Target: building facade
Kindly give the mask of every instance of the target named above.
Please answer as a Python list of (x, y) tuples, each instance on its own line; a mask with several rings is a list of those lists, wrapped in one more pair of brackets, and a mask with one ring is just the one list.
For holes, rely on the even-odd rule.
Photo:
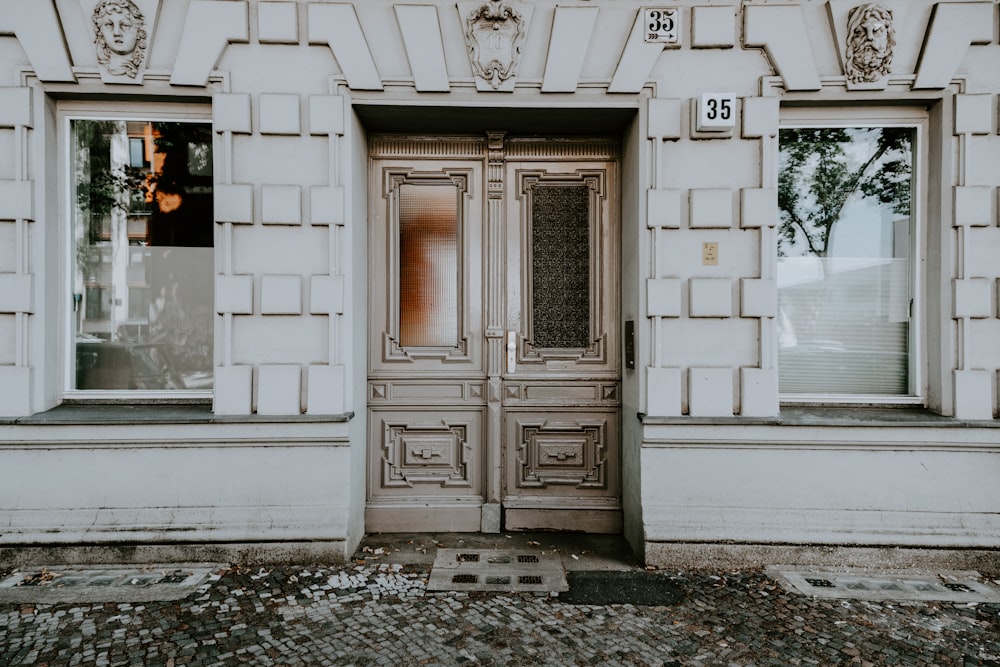
[(809, 545), (1000, 548), (1000, 129), (1000, 9), (995, 1), (680, 1), (653, 7), (628, 0), (321, 2), (214, 0), (0, 0), (0, 547), (72, 545), (266, 545), (347, 558), (365, 532), (559, 530), (622, 533), (648, 563), (666, 562), (678, 544)]

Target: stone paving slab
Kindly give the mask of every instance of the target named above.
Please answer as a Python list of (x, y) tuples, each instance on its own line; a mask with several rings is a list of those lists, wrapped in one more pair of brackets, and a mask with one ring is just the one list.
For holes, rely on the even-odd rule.
[(0, 602), (45, 603), (84, 602), (134, 602), (175, 600), (187, 597), (210, 578), (213, 571), (226, 567), (220, 564), (194, 564), (175, 563), (143, 566), (139, 568), (127, 566), (102, 566), (98, 565), (83, 567), (59, 566), (25, 566), (0, 581)]
[(659, 571), (682, 595), (673, 605), (569, 604), (559, 598), (526, 593), (427, 592), (428, 566), (369, 562), (364, 565), (231, 567), (214, 573), (212, 580), (181, 600), (135, 603), (92, 602), (24, 603), (0, 601), (0, 665), (83, 666), (331, 665), (443, 666), (464, 665), (627, 665), (716, 667), (779, 665), (904, 665), (908, 667), (997, 667), (1000, 663), (1000, 605), (975, 603), (866, 601), (823, 599), (788, 591), (763, 571)]
[(837, 599), (941, 601), (960, 603), (989, 603), (1000, 604), (1000, 587), (985, 581), (979, 573), (974, 571), (888, 571), (854, 568), (832, 568), (772, 566), (765, 569), (767, 574), (781, 583), (789, 590), (816, 597)]

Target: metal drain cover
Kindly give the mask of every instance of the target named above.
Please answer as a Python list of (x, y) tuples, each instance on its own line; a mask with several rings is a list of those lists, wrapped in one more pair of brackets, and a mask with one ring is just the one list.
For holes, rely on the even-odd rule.
[(205, 582), (213, 572), (226, 567), (218, 564), (178, 564), (174, 563), (141, 567), (115, 565), (80, 568), (66, 566), (40, 567), (25, 567), (0, 582), (0, 602), (58, 603), (63, 602), (136, 602), (177, 600), (187, 596)]
[(979, 573), (974, 571), (913, 572), (899, 571), (876, 571), (865, 569), (837, 568), (802, 568), (773, 566), (767, 568), (768, 575), (777, 580), (787, 590), (819, 598), (833, 598), (871, 600), (901, 600), (1000, 603), (1000, 587), (984, 582)]
[(561, 559), (555, 555), (521, 551), (466, 549), (443, 549), (438, 549), (427, 586), (427, 591), (481, 591), (504, 592), (565, 592), (568, 588)]

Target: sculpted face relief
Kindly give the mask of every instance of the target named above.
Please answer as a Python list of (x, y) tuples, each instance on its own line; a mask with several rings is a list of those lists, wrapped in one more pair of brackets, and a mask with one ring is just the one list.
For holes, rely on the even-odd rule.
[(127, 55), (135, 49), (138, 35), (138, 29), (130, 15), (119, 8), (111, 8), (101, 20), (100, 29), (106, 45), (111, 52), (120, 55)]
[(877, 81), (890, 72), (895, 42), (892, 11), (879, 4), (868, 4), (853, 8), (849, 14), (845, 73), (850, 81), (857, 83)]
[(112, 75), (122, 75), (135, 78), (144, 61), (147, 38), (147, 34), (144, 28), (144, 18), (139, 8), (130, 0), (102, 0), (95, 7), (92, 17), (98, 61)]

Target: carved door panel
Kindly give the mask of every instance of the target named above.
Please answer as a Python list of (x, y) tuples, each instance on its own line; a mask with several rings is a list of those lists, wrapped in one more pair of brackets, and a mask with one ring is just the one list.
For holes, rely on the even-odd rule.
[(507, 260), (507, 356), (503, 382), (504, 464), (503, 504), (506, 529), (569, 529), (617, 533), (621, 527), (619, 476), (619, 427), (620, 357), (618, 339), (619, 264), (616, 175), (613, 163), (581, 160), (557, 161), (534, 159), (507, 162), (505, 175)]
[(483, 139), (432, 142), (400, 141), (388, 137), (373, 140), (370, 185), (368, 374), (369, 432), (367, 524), (369, 531), (480, 531), (482, 505), (486, 499), (483, 437), (485, 432), (485, 359), (482, 300), (483, 222)]
[(619, 450), (618, 272), (617, 189), (613, 145), (607, 142), (512, 140), (494, 132), (485, 138), (375, 137), (371, 140), (368, 381), (369, 439), (366, 526), (368, 531), (491, 531), (542, 528), (620, 531)]

